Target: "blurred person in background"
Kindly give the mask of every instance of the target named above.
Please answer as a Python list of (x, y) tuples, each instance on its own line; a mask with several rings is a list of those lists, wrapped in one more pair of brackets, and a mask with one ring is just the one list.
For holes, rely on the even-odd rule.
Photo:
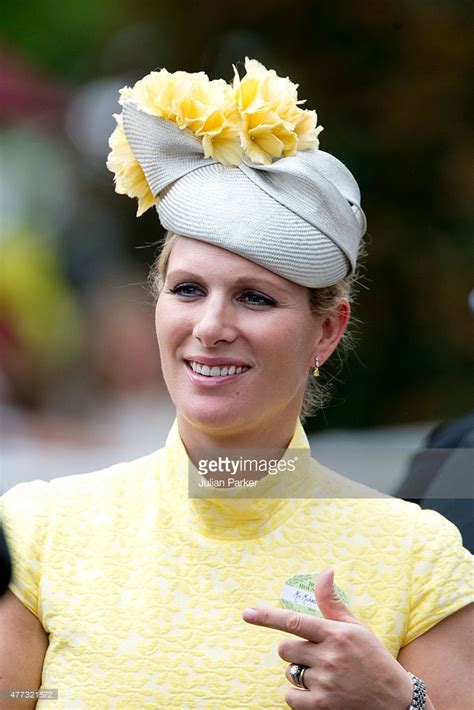
[[(396, 493), (397, 496), (418, 504), (422, 507), (436, 510), (454, 523), (460, 531), (464, 546), (474, 554), (474, 487), (473, 470), (474, 430), (474, 411), (470, 411), (459, 419), (440, 423), (427, 435), (423, 450), (416, 453), (411, 459), (406, 477)], [(474, 291), (470, 291), (468, 304), (471, 315), (474, 314)]]
[(0, 370), (3, 376), (5, 394), (9, 399), (31, 407), (37, 407), (42, 399), (44, 390), (50, 388), (58, 374), (65, 372), (81, 351), (83, 340), (84, 315), (77, 298), (64, 275), (57, 246), (48, 239), (24, 227), (3, 233), (0, 243), (2, 265), (0, 284)]
[[(164, 448), (151, 455), (95, 473), (17, 485), (2, 498), (2, 516), (12, 552), (14, 576), (1, 607), (0, 677), (4, 688), (58, 688), (59, 707), (120, 708), (170, 707), (291, 708), (468, 708), (471, 698), (472, 559), (454, 526), (438, 514), (353, 483), (312, 460), (302, 422), (324, 400), (318, 374), (343, 339), (350, 317), (350, 291), (365, 226), (357, 182), (339, 160), (319, 149), (317, 116), (297, 103), (296, 86), (253, 60), (246, 60), (246, 74), (229, 85), (201, 74), (154, 72), (121, 93), (122, 113), (110, 142), (109, 168), (115, 173), (116, 191), (138, 199), (138, 215), (155, 204), (167, 237), (151, 281), (157, 294), (156, 329), (164, 377), (177, 413)], [(214, 477), (201, 467), (215, 451), (261, 451), (262, 474)], [(210, 496), (193, 494), (198, 488), (210, 489)]]
[[(436, 426), (428, 435), (423, 449), (412, 457), (406, 478), (397, 492), (397, 496), (418, 504), (422, 507), (438, 511), (457, 526), (461, 534), (464, 546), (474, 553), (474, 501), (473, 458), (472, 454), (474, 447), (474, 412), (470, 412), (456, 421), (442, 423)], [(417, 497), (412, 496), (415, 491)]]

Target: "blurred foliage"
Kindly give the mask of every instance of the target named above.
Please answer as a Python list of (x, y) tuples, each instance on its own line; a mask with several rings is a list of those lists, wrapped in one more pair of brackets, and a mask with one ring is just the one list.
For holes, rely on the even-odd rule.
[[(231, 65), (249, 54), (300, 83), (300, 96), (307, 99), (307, 107), (316, 108), (324, 128), (320, 147), (340, 157), (352, 169), (360, 184), (369, 223), (368, 254), (355, 313), (361, 323), (358, 347), (337, 379), (333, 404), (309, 426), (370, 426), (426, 419), (444, 419), (462, 414), (473, 403), (468, 384), (472, 354), (470, 332), (473, 317), (466, 304), (472, 281), (472, 194), (473, 134), (468, 118), (472, 109), (470, 73), (473, 65), (473, 4), (459, 0), (358, 0), (293, 0), (292, 4), (243, 0), (238, 4), (162, 0), (152, 3), (137, 0), (58, 2), (51, 0), (15, 2), (8, 0), (3, 13), (3, 41), (59, 81), (72, 87), (105, 76), (122, 76), (131, 83), (155, 67), (206, 71), (213, 77), (232, 78)], [(152, 244), (157, 238), (156, 216), (150, 215), (134, 221), (135, 204), (110, 194), (110, 199), (129, 245)], [(152, 261), (151, 248), (134, 252), (135, 258)]]
[(106, 1), (83, 0), (79, 3), (67, 1), (59, 3), (55, 0), (24, 0), (20, 2), (8, 0), (3, 4), (2, 34), (9, 44), (34, 61), (37, 66), (71, 83), (91, 79), (96, 69), (96, 59), (102, 50), (107, 33), (124, 22), (120, 4)]

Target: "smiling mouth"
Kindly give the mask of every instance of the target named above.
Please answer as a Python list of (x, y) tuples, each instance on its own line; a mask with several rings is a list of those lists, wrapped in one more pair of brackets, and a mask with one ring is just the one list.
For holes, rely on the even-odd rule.
[(238, 374), (242, 374), (251, 368), (247, 366), (223, 365), (225, 366), (210, 366), (194, 361), (185, 360), (187, 365), (194, 373), (202, 375), (206, 377), (223, 377)]

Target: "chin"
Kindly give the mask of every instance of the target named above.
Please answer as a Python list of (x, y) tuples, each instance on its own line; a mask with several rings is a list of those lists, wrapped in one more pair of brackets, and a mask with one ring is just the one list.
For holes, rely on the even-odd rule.
[(213, 405), (190, 407), (188, 402), (188, 406), (181, 408), (177, 408), (183, 418), (187, 420), (193, 427), (209, 432), (213, 431), (217, 433), (232, 432), (236, 430), (245, 430), (250, 424), (252, 417), (248, 411), (237, 411), (230, 404)]

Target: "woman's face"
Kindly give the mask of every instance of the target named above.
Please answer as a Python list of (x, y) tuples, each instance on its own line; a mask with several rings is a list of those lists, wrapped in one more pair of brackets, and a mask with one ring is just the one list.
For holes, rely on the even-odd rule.
[(310, 311), (307, 289), (278, 276), (240, 256), (198, 240), (181, 237), (171, 251), (165, 283), (158, 299), (156, 310), (156, 327), (164, 378), (179, 415), (199, 430), (222, 435), (231, 435), (258, 427), (267, 427), (287, 416), (293, 426), (299, 413), (309, 371), (323, 327), (320, 321)]

